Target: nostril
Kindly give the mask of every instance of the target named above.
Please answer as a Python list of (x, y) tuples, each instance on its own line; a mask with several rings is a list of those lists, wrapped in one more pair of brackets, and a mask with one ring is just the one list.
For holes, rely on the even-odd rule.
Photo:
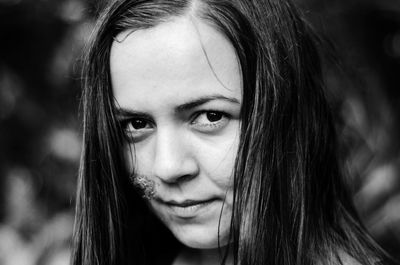
[(180, 182), (188, 182), (195, 178), (196, 175), (194, 174), (188, 174), (184, 175), (177, 180)]
[(184, 175), (172, 177), (167, 177), (159, 176), (159, 179), (161, 179), (161, 181), (169, 185), (173, 185), (185, 183), (190, 181), (196, 177), (196, 174), (184, 174)]
[(190, 181), (196, 177), (196, 174), (184, 174), (186, 175), (179, 176), (175, 178), (163, 179), (162, 178), (163, 182), (164, 182), (170, 185), (174, 185), (186, 183)]

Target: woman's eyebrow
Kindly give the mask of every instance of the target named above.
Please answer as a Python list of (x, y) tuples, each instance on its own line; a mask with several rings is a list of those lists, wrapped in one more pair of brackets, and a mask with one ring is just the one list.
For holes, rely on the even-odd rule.
[(133, 116), (147, 116), (149, 115), (143, 112), (126, 109), (120, 107), (116, 107), (115, 110), (115, 115), (118, 121), (119, 120), (124, 120)]
[(209, 96), (206, 96), (198, 98), (182, 104), (176, 107), (175, 110), (176, 113), (187, 111), (211, 101), (216, 100), (221, 100), (226, 101), (237, 104), (240, 104), (239, 100), (233, 97), (228, 97), (221, 95), (213, 95)]
[[(230, 102), (236, 104), (240, 104), (239, 100), (233, 97), (228, 97), (220, 95), (209, 95), (211, 96), (206, 96), (194, 99), (182, 104), (175, 107), (174, 111), (177, 113), (184, 112), (192, 109), (214, 100), (221, 100)], [(129, 118), (133, 116), (145, 116), (143, 117), (149, 116), (149, 114), (145, 112), (133, 110), (131, 109), (127, 109), (117, 106), (119, 107), (115, 107), (115, 115), (118, 121), (119, 120), (123, 120)]]

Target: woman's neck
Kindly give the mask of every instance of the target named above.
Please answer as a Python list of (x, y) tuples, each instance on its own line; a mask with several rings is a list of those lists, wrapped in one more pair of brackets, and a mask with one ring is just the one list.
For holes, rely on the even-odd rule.
[[(173, 263), (173, 265), (220, 265), (226, 253), (226, 247), (222, 247), (221, 249), (195, 249), (184, 247), (179, 253), (177, 257)], [(233, 255), (230, 250), (226, 259), (225, 265), (233, 265)]]

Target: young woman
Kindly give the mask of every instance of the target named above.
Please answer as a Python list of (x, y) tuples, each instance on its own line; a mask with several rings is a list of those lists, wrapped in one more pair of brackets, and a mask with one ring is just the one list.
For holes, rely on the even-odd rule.
[(84, 122), (84, 142), (78, 190), (73, 263), (78, 264), (301, 264), (388, 264), (384, 254), (369, 236), (361, 224), (347, 192), (336, 154), (335, 130), (323, 92), (323, 81), (318, 53), (311, 32), (291, 2), (283, 0), (120, 0), (111, 3), (100, 16), (86, 59), (83, 100)]

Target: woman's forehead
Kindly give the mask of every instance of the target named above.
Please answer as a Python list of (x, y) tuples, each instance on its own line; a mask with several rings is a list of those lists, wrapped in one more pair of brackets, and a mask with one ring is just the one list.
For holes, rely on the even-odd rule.
[(114, 96), (121, 106), (140, 99), (145, 101), (151, 98), (155, 100), (156, 96), (161, 97), (160, 92), (167, 97), (188, 96), (192, 98), (197, 95), (202, 96), (209, 94), (222, 94), (231, 97), (237, 97), (241, 102), (242, 85), (240, 67), (235, 51), (231, 43), (219, 32), (211, 26), (201, 21), (187, 17), (179, 17), (149, 29), (138, 30), (133, 32), (125, 31), (118, 35), (112, 46), (110, 60), (112, 84)]

